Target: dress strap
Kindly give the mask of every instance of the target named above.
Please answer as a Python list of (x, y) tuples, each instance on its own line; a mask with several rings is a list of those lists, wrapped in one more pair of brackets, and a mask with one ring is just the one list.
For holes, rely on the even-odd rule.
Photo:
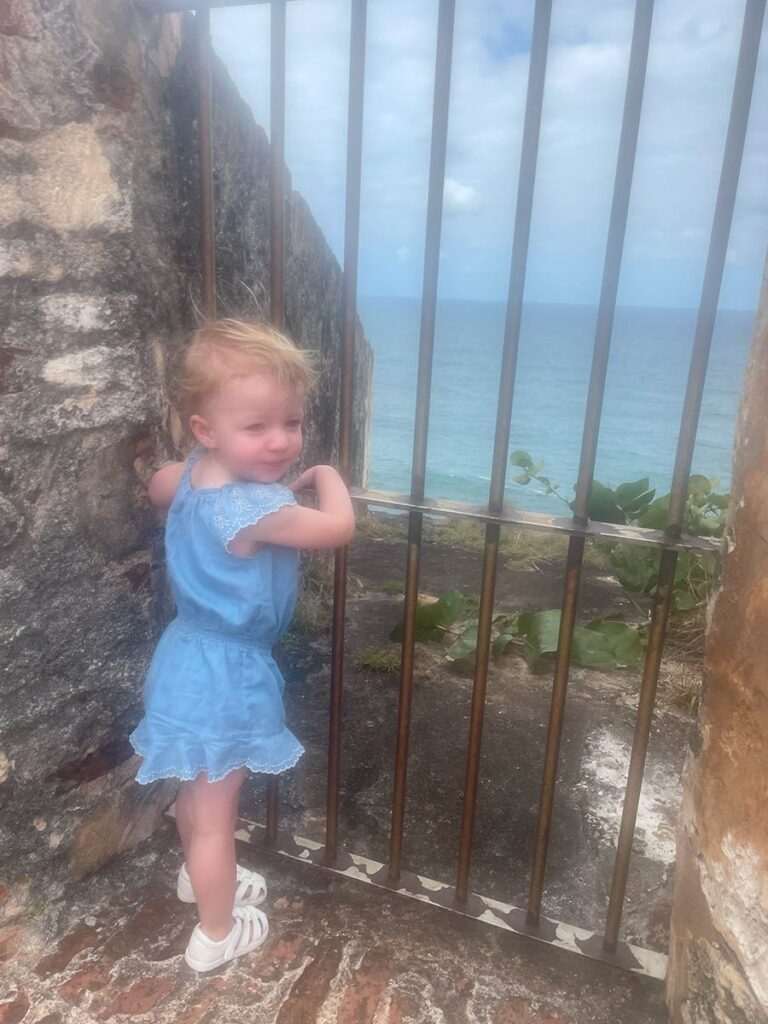
[(185, 467), (180, 482), (178, 490), (184, 489), (187, 490), (191, 488), (190, 477), (191, 469), (198, 460), (205, 452), (205, 446), (199, 442), (192, 451), (187, 456), (185, 462)]

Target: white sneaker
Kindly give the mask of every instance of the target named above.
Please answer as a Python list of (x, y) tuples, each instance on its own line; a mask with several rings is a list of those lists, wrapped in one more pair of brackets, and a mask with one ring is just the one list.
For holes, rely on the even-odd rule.
[[(239, 906), (254, 905), (260, 905), (266, 898), (267, 892), (265, 880), (263, 876), (238, 864), (236, 868), (237, 880), (237, 886), (235, 896), (235, 905)], [(186, 865), (182, 863), (177, 878), (177, 895), (180, 900), (190, 903), (196, 902), (196, 900)], [(250, 888), (250, 895), (246, 896)]]
[(222, 939), (217, 941), (211, 939), (204, 933), (199, 923), (195, 926), (184, 954), (185, 961), (194, 971), (203, 972), (211, 970), (262, 945), (267, 940), (269, 928), (267, 917), (264, 912), (253, 906), (235, 906), (232, 913), (235, 920), (233, 927), (229, 934)]

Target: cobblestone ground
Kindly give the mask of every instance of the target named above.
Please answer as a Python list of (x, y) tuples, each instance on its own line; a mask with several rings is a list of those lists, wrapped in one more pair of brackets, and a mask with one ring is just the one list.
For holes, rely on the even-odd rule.
[(132, 1019), (173, 1024), (364, 1024), (409, 1024), (413, 1022), (456, 1024), (652, 1024), (665, 1020), (661, 985), (315, 868), (238, 844), (238, 862), (259, 869), (267, 878), (270, 936), (264, 947), (206, 975), (189, 970), (182, 955), (196, 919), (195, 906), (177, 901), (174, 882), (182, 858), (173, 822), (166, 818), (161, 828), (132, 852), (78, 883), (62, 881), (58, 895), (31, 918), (16, 918), (0, 929), (0, 1024), (71, 1024)]

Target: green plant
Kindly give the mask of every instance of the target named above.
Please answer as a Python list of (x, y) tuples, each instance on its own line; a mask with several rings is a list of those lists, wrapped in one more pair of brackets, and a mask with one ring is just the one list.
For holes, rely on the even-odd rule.
[[(655, 489), (650, 487), (649, 478), (645, 477), (613, 489), (595, 480), (592, 487), (588, 515), (591, 520), (620, 525), (633, 525), (653, 529), (663, 529), (667, 522), (670, 494), (655, 497)], [(682, 526), (684, 533), (701, 536), (722, 537), (730, 495), (715, 492), (719, 480), (696, 474), (690, 476)], [(620, 542), (596, 542), (597, 549), (605, 552), (621, 584), (628, 592), (654, 592), (658, 582), (659, 556), (658, 550)], [(673, 605), (677, 610), (690, 610), (704, 603), (712, 587), (718, 559), (713, 552), (688, 552), (679, 553), (672, 591)], [(575, 502), (568, 502), (549, 478), (539, 475), (544, 461), (535, 462), (527, 451), (517, 450), (509, 456), (510, 462), (525, 471), (513, 479), (517, 484), (526, 485), (535, 480), (544, 485), (546, 494), (554, 494), (572, 509)]]
[[(641, 631), (615, 619), (605, 617), (574, 628), (572, 660), (581, 666), (604, 669), (628, 666), (641, 657), (643, 639)], [(494, 616), (491, 625), (491, 652), (499, 656), (511, 644), (516, 645), (533, 670), (541, 669), (544, 658), (557, 651), (561, 612), (554, 609), (538, 612), (528, 612), (512, 615), (501, 613)], [(435, 601), (418, 603), (415, 615), (415, 640), (440, 643), (445, 636), (456, 636), (444, 653), (447, 660), (455, 661), (470, 655), (476, 650), (479, 621), (475, 619), (463, 621), (460, 627), (453, 628), (466, 610), (466, 599), (458, 590), (448, 590)], [(404, 621), (400, 621), (392, 631), (389, 639), (403, 641)]]
[(394, 652), (385, 648), (369, 648), (360, 652), (354, 664), (358, 668), (368, 668), (374, 671), (393, 673), (398, 672), (400, 665), (400, 657), (398, 652)]
[[(448, 590), (436, 600), (428, 602), (417, 602), (417, 608), (415, 618), (415, 636), (416, 640), (439, 643), (448, 629), (465, 610), (465, 599), (459, 590)], [(404, 634), (404, 620), (394, 627), (390, 634), (390, 639), (394, 641), (402, 641)]]
[(404, 581), (395, 579), (385, 581), (380, 584), (380, 589), (386, 593), (398, 596), (403, 596), (405, 589), (405, 585)]

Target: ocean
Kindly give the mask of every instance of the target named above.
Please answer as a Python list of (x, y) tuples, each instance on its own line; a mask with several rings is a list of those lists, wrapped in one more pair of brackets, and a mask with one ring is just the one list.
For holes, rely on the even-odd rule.
[[(611, 487), (647, 476), (660, 495), (669, 492), (696, 319), (696, 310), (619, 307), (615, 318), (594, 478)], [(488, 499), (505, 316), (503, 303), (441, 300), (437, 311), (425, 487), (428, 498), (486, 503)], [(524, 449), (544, 464), (542, 471), (570, 502), (577, 475), (597, 308), (577, 305), (527, 304), (524, 309), (508, 451)], [(374, 352), (370, 488), (410, 493), (420, 317), (420, 300), (407, 298), (360, 297), (357, 307)], [(691, 471), (719, 479), (718, 491), (730, 488), (732, 451), (739, 401), (755, 317), (753, 312), (721, 310), (717, 316)], [(566, 505), (535, 482), (523, 487), (512, 480), (521, 471), (507, 463), (505, 499), (520, 509), (570, 515)]]

